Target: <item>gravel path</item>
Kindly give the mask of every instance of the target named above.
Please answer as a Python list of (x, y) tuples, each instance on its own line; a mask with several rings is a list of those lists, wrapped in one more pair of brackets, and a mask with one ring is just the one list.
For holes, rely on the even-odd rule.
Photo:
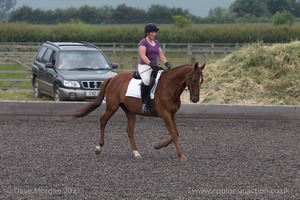
[(300, 199), (300, 121), (261, 121), (178, 119), (178, 126), (181, 134), (180, 143), (183, 150), (188, 159), (186, 162), (180, 162), (175, 153), (175, 148), (173, 144), (161, 150), (154, 150), (154, 144), (160, 140), (168, 137), (165, 127), (160, 119), (152, 118), (138, 118), (136, 126), (136, 141), (143, 159), (134, 159), (130, 149), (129, 141), (127, 137), (125, 119), (113, 118), (109, 123), (106, 130), (105, 146), (101, 155), (95, 155), (94, 148), (99, 136), (99, 121), (86, 119), (71, 121), (4, 120), (0, 121), (0, 199), (171, 199)]

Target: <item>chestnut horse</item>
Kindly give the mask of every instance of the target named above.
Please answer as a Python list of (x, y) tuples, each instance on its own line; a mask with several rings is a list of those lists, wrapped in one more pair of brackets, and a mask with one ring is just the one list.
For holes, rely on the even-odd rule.
[(155, 145), (155, 149), (159, 149), (167, 146), (174, 141), (177, 154), (181, 160), (186, 160), (186, 159), (179, 145), (178, 137), (179, 135), (176, 120), (176, 113), (179, 109), (181, 105), (180, 96), (187, 86), (188, 88), (191, 102), (195, 103), (199, 101), (200, 86), (203, 80), (203, 76), (202, 71), (205, 67), (205, 63), (201, 66), (196, 63), (192, 65), (183, 65), (164, 72), (161, 76), (155, 92), (155, 96), (153, 100), (151, 100), (153, 111), (152, 113), (142, 113), (141, 104), (141, 99), (132, 97), (125, 96), (128, 85), (133, 75), (131, 72), (127, 72), (121, 73), (114, 77), (107, 79), (102, 83), (97, 100), (86, 105), (73, 116), (77, 118), (84, 117), (101, 105), (105, 96), (106, 98), (106, 110), (104, 114), (100, 119), (100, 138), (99, 145), (96, 146), (95, 153), (99, 155), (104, 144), (104, 131), (108, 121), (118, 109), (119, 105), (124, 111), (128, 120), (127, 131), (133, 153), (136, 158), (140, 158), (141, 156), (138, 151), (134, 138), (134, 128), (136, 120), (136, 115), (161, 117), (171, 136), (170, 138)]

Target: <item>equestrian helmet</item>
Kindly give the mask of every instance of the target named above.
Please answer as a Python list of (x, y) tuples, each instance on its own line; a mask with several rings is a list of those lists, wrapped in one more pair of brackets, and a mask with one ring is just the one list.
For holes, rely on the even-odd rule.
[(160, 29), (153, 23), (148, 23), (145, 27), (145, 33), (156, 32)]

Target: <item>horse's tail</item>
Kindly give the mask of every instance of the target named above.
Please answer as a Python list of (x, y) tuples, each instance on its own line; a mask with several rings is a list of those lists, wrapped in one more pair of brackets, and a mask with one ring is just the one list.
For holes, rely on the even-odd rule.
[(100, 92), (96, 100), (96, 101), (90, 103), (85, 106), (81, 109), (76, 112), (73, 116), (74, 118), (78, 118), (83, 117), (87, 115), (96, 109), (102, 104), (105, 94), (106, 88), (108, 84), (112, 78), (108, 78), (102, 83), (100, 88)]

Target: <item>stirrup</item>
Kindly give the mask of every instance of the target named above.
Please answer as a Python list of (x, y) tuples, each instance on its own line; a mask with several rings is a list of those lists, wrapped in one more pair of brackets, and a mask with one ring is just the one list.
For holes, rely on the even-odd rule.
[(149, 113), (150, 112), (149, 107), (146, 103), (142, 103), (142, 113)]

